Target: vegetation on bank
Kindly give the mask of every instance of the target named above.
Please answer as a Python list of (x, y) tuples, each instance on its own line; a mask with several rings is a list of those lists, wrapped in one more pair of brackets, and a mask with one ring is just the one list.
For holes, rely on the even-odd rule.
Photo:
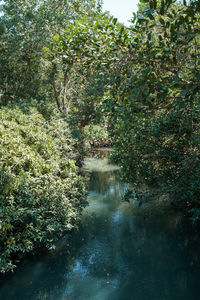
[(79, 174), (74, 158), (76, 154), (74, 146), (74, 141), (71, 136), (67, 123), (59, 114), (52, 110), (50, 116), (44, 113), (42, 105), (27, 105), (23, 106), (11, 106), (1, 109), (0, 114), (0, 179), (0, 211), (1, 215), (0, 222), (0, 271), (3, 272), (13, 269), (16, 260), (28, 253), (33, 253), (37, 250), (45, 247), (50, 249), (55, 245), (55, 241), (63, 235), (63, 233), (76, 228), (82, 208), (85, 203), (85, 191), (83, 179)]
[(141, 3), (141, 8), (134, 26), (128, 31), (129, 35), (126, 42), (127, 52), (122, 54), (121, 59), (118, 65), (119, 85), (107, 91), (105, 98), (113, 126), (111, 130), (115, 152), (112, 157), (123, 167), (127, 177), (131, 182), (143, 183), (167, 195), (169, 201), (179, 208), (185, 210), (187, 215), (191, 217), (193, 221), (199, 221), (200, 215), (200, 79), (200, 41), (199, 36), (200, 20), (199, 5), (198, 1), (192, 1), (188, 4), (172, 1), (152, 1), (145, 3)]
[(86, 146), (87, 147), (91, 148), (103, 147), (107, 147), (111, 145), (111, 139), (109, 136), (108, 131), (104, 123), (104, 126), (100, 125), (88, 125), (84, 127), (84, 130), (83, 135), (85, 140)]
[[(0, 133), (1, 213), (0, 226), (1, 268), (2, 272), (13, 268), (12, 259), (17, 254), (32, 252), (43, 246), (50, 248), (62, 233), (76, 226), (84, 199), (84, 188), (74, 160), (82, 158), (88, 147), (113, 144), (115, 161), (124, 168), (124, 173), (129, 181), (161, 189), (176, 206), (185, 210), (194, 221), (199, 221), (200, 217), (200, 61), (200, 43), (199, 32), (200, 24), (199, 1), (182, 2), (169, 0), (140, 0), (138, 13), (133, 15), (130, 27), (126, 27), (101, 9), (101, 1), (88, 0), (84, 1), (75, 0), (61, 1), (56, 7), (54, 0), (14, 1), (8, 0), (2, 4), (3, 14), (0, 21), (0, 65), (0, 94), (1, 116)], [(52, 107), (52, 100), (57, 108), (57, 113)]]

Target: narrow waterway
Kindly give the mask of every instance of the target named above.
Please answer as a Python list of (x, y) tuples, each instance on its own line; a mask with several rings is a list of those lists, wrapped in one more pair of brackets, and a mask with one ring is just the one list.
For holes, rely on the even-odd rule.
[(129, 202), (123, 201), (123, 196), (127, 188), (126, 184), (120, 180), (120, 169), (108, 163), (106, 159), (86, 159), (85, 171), (90, 173), (90, 182), (88, 194), (88, 200), (89, 204), (84, 210), (81, 229), (71, 238), (65, 237), (58, 245), (53, 253), (49, 253), (39, 257), (25, 260), (15, 272), (15, 273), (2, 281), (0, 287), (0, 300), (135, 300), (198, 300), (200, 296), (200, 286), (199, 282), (200, 274), (200, 237), (196, 229), (181, 217), (160, 203), (146, 203), (140, 206), (135, 199)]

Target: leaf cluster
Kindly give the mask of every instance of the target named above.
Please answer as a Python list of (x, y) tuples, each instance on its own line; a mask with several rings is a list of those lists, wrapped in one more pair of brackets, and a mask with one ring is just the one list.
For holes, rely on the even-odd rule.
[(74, 148), (74, 143), (65, 120), (56, 113), (51, 111), (51, 116), (48, 120), (43, 117), (47, 115), (41, 103), (37, 110), (35, 103), (34, 105), (19, 107), (13, 106), (2, 109), (0, 113), (0, 200), (0, 271), (5, 272), (14, 268), (16, 261), (28, 253), (33, 253), (45, 247), (49, 249), (53, 248), (56, 240), (66, 232), (76, 228), (82, 208), (85, 202), (85, 196), (84, 183), (75, 164), (74, 156), (76, 152)]

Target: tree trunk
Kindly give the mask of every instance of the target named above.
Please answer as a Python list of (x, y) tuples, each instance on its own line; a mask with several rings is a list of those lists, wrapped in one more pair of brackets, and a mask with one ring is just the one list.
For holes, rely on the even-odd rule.
[(62, 112), (61, 105), (60, 104), (59, 97), (56, 87), (55, 78), (53, 73), (52, 78), (52, 84), (54, 92), (54, 96), (57, 104), (57, 106), (60, 112)]

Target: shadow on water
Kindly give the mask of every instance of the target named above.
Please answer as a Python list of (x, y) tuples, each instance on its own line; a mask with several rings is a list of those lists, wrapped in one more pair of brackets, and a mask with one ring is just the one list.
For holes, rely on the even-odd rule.
[(149, 207), (145, 207), (122, 201), (127, 185), (120, 180), (120, 170), (115, 166), (108, 164), (106, 159), (94, 159), (86, 160), (84, 170), (91, 173), (88, 194), (89, 205), (85, 208), (82, 219), (81, 229), (69, 240), (68, 236), (62, 239), (53, 253), (44, 255), (38, 258), (30, 259), (23, 262), (14, 274), (3, 280), (0, 287), (0, 300), (38, 300), (42, 299), (55, 300), (158, 300), (199, 300), (200, 288), (199, 282), (200, 274), (200, 248), (199, 235), (193, 227), (169, 209), (161, 210)]

